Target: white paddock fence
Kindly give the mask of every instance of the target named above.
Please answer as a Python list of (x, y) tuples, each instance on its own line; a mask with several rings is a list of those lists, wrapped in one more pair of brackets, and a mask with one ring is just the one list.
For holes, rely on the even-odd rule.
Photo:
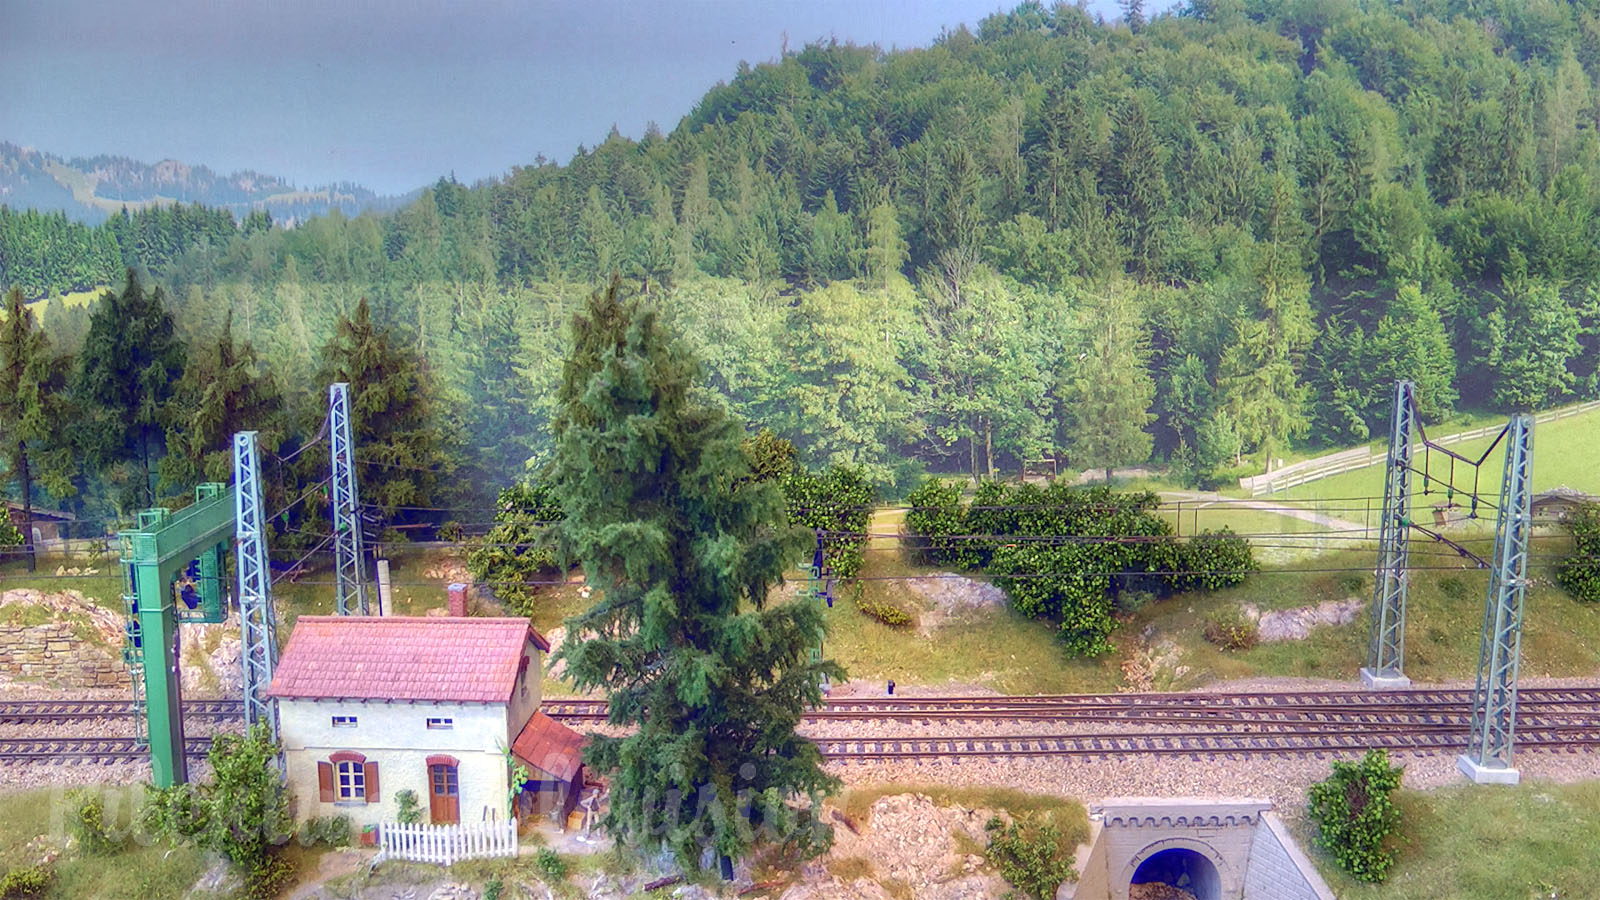
[[(1324, 478), (1387, 462), (1387, 445), (1382, 448), (1367, 446), (1339, 452), (1289, 465), (1269, 473), (1240, 479), (1238, 483), (1254, 497), (1270, 494)], [(1499, 431), (1504, 426), (1499, 423), (1436, 438), (1435, 443), (1446, 446), (1485, 438)], [(1600, 401), (1590, 401), (1535, 415), (1535, 422), (1540, 424), (1600, 409)]]
[(379, 853), (374, 863), (392, 859), (448, 865), (465, 860), (496, 857), (515, 857), (518, 852), (518, 832), (516, 819), (504, 821), (448, 825), (382, 823), (379, 828)]

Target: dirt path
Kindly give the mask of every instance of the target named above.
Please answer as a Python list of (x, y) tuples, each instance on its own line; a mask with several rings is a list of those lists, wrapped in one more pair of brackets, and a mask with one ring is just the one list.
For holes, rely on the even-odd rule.
[(1185, 492), (1169, 492), (1161, 492), (1162, 497), (1187, 503), (1194, 502), (1202, 509), (1217, 506), (1231, 506), (1267, 512), (1312, 523), (1329, 530), (1354, 533), (1368, 530), (1366, 525), (1294, 506), (1285, 501), (1267, 501), (1227, 498), (1215, 493)]

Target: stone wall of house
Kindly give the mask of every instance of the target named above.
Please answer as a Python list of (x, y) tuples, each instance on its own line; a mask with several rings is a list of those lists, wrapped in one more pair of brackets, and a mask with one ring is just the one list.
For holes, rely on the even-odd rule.
[(129, 675), (119, 655), (113, 650), (93, 641), (85, 640), (75, 629), (82, 629), (67, 621), (33, 625), (0, 624), (0, 680), (22, 680), (69, 688), (129, 686)]

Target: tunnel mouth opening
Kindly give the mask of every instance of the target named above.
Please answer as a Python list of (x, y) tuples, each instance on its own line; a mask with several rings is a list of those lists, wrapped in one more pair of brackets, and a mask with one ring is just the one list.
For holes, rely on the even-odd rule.
[[(1203, 853), (1187, 848), (1175, 847), (1159, 851), (1140, 863), (1131, 880), (1131, 887), (1136, 888), (1141, 885), (1163, 885), (1186, 892), (1196, 900), (1221, 900), (1220, 876), (1214, 864)], [(1130, 891), (1130, 900), (1171, 900), (1184, 896), (1166, 891), (1158, 892), (1148, 889)]]

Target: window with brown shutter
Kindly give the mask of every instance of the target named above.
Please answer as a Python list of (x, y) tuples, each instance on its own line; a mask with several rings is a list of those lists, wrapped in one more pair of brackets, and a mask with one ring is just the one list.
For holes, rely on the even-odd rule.
[(319, 795), (320, 802), (330, 803), (335, 801), (334, 776), (333, 766), (330, 762), (320, 761), (317, 764)]
[(369, 761), (364, 764), (365, 786), (365, 796), (366, 802), (371, 803), (379, 802), (380, 798), (378, 763)]

